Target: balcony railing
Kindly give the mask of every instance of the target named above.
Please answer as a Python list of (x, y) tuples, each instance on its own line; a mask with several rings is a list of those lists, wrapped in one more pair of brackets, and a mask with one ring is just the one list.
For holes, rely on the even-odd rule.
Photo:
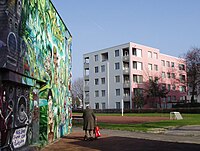
[(86, 97), (85, 99), (85, 103), (88, 103), (89, 101), (89, 97)]
[(84, 69), (89, 69), (89, 63), (84, 63)]
[(84, 78), (85, 80), (89, 80), (89, 75), (85, 75)]
[(125, 56), (123, 56), (123, 61), (129, 62), (129, 55)]
[(87, 86), (89, 85), (85, 86), (85, 91), (89, 91), (89, 86)]
[(128, 75), (129, 73), (129, 68), (123, 68), (123, 74)]
[(123, 101), (128, 102), (126, 101), (130, 101), (130, 95), (126, 95), (123, 97)]
[(129, 81), (125, 81), (123, 84), (124, 89), (125, 88), (129, 88), (130, 86), (130, 82)]

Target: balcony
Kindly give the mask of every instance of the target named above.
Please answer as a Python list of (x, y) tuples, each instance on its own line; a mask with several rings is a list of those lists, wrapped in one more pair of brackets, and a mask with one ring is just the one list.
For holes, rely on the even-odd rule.
[(129, 68), (123, 68), (123, 74), (125, 75), (129, 75)]
[(130, 95), (126, 95), (123, 97), (123, 101), (126, 102), (130, 101)]
[(85, 103), (89, 103), (89, 97), (85, 97)]
[(89, 75), (85, 75), (84, 78), (84, 80), (89, 80)]
[(89, 85), (85, 86), (85, 91), (88, 92), (89, 90), (89, 86), (87, 86)]
[(89, 63), (84, 63), (84, 69), (89, 69)]
[(126, 81), (123, 83), (123, 87), (126, 88), (130, 88), (130, 81)]
[(128, 62), (129, 62), (129, 55), (125, 56), (123, 56), (123, 61)]

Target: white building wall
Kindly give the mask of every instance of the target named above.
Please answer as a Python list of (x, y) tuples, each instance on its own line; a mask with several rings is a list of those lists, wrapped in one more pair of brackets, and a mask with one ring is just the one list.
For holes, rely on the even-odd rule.
[[(121, 101), (123, 98), (123, 93), (124, 95), (123, 88), (123, 60), (122, 62), (123, 57), (123, 53), (122, 49), (128, 47), (129, 47), (129, 43), (122, 45), (94, 52), (86, 54), (83, 56), (83, 60), (85, 57), (89, 57), (89, 103), (92, 108), (95, 108), (95, 103), (99, 103), (99, 108), (102, 109), (102, 103), (105, 103), (105, 107), (111, 109), (117, 108), (116, 107), (116, 102), (120, 102), (120, 107), (122, 106)], [(102, 53), (106, 53), (107, 52), (108, 54), (108, 60), (102, 62)], [(120, 70), (115, 70), (115, 63), (118, 63), (119, 61), (120, 66)], [(118, 74), (120, 77), (120, 82), (116, 84), (115, 78)], [(115, 50), (119, 50), (120, 54), (118, 57), (115, 57)], [(105, 64), (105, 72), (101, 72), (101, 66)], [(120, 89), (120, 96), (116, 96), (116, 89)], [(101, 90), (105, 90), (106, 95), (102, 98)], [(105, 78), (105, 83), (103, 86), (101, 83), (101, 78)], [(99, 84), (95, 86), (95, 79), (99, 78)], [(99, 91), (99, 97), (95, 97), (95, 91)], [(98, 65), (99, 72), (95, 74), (95, 67), (97, 67)], [(98, 55), (98, 61), (95, 61), (95, 55)]]

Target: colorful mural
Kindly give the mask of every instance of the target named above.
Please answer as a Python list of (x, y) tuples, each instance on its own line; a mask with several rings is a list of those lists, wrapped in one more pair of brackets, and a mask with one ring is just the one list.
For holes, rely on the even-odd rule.
[[(0, 125), (0, 149), (6, 148), (19, 149), (27, 145), (40, 142), (44, 144), (49, 143), (60, 137), (69, 133), (72, 125), (71, 116), (71, 103), (72, 103), (70, 90), (71, 84), (71, 55), (72, 37), (59, 15), (52, 4), (49, 0), (0, 0), (0, 7), (0, 75), (2, 80), (0, 82), (0, 116), (1, 120)], [(13, 98), (10, 97), (11, 91)]]

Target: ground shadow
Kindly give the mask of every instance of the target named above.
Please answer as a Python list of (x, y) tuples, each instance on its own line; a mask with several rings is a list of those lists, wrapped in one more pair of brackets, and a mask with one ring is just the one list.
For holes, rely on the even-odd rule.
[(72, 146), (77, 146), (87, 148), (92, 150), (109, 151), (190, 151), (188, 150), (195, 151), (199, 151), (200, 149), (200, 145), (196, 144), (191, 144), (171, 142), (167, 142), (151, 140), (140, 139), (123, 137), (117, 137), (119, 136), (111, 137), (99, 138), (98, 140), (88, 141), (83, 141), (83, 139), (82, 137), (72, 136), (74, 137), (68, 136), (66, 136), (65, 139), (72, 139), (75, 141), (71, 141), (68, 143), (74, 145)]

